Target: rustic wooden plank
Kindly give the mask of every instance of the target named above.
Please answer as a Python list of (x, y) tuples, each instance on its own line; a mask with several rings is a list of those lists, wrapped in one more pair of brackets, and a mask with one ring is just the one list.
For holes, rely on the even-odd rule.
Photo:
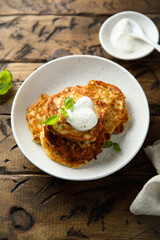
[(15, 90), (20, 87), (20, 86), (26, 79), (30, 74), (43, 64), (44, 63), (2, 63), (4, 62), (0, 63), (0, 72), (7, 68), (7, 69), (11, 71), (13, 76), (13, 87), (15, 87)]
[(24, 240), (43, 239), (64, 239), (92, 239), (129, 240), (127, 239), (156, 240), (160, 238), (160, 217), (144, 216), (135, 216), (129, 211), (129, 207), (133, 200), (144, 184), (150, 178), (141, 176), (135, 177), (128, 176), (122, 177), (112, 176), (100, 180), (85, 182), (78, 182), (66, 181), (46, 176), (40, 177), (28, 176), (0, 175), (0, 190), (1, 194), (0, 217), (0, 239)]
[[(0, 118), (0, 173), (2, 174), (15, 173), (38, 173), (42, 174), (42, 171), (37, 168), (26, 158), (24, 156), (18, 147), (15, 141), (13, 136), (12, 131), (10, 124), (10, 116), (5, 116), (1, 115)], [(150, 161), (145, 154), (143, 150), (143, 148), (149, 145), (151, 145), (159, 138), (160, 126), (160, 117), (158, 116), (154, 116), (151, 118), (151, 122), (148, 135), (143, 146), (139, 152), (129, 164), (121, 170), (116, 173), (116, 175), (147, 175), (151, 176), (157, 173), (155, 171)]]
[[(70, 16), (33, 16), (8, 16), (0, 17), (0, 61), (14, 61), (19, 62), (26, 61), (31, 62), (42, 61), (46, 61), (62, 56), (76, 54), (88, 54), (108, 57), (108, 58), (112, 59), (108, 54), (103, 51), (99, 41), (99, 30), (106, 17)], [(156, 24), (160, 31), (160, 15), (154, 14), (148, 15)], [(152, 55), (152, 58), (159, 62), (159, 55), (155, 52), (147, 58), (149, 62)]]
[(52, 1), (48, 0), (43, 1), (33, 0), (35, 1), (29, 0), (26, 1), (22, 0), (9, 0), (5, 1), (0, 1), (0, 15), (11, 14), (9, 15), (16, 14), (100, 14), (98, 15), (105, 14), (113, 14), (122, 11), (132, 10), (133, 11), (138, 11), (144, 13), (159, 13), (160, 11), (159, 4), (159, 0), (146, 1), (148, 0), (140, 1), (136, 0), (132, 1), (125, 0), (121, 1), (117, 0), (105, 0), (107, 1), (101, 0), (56, 0)]

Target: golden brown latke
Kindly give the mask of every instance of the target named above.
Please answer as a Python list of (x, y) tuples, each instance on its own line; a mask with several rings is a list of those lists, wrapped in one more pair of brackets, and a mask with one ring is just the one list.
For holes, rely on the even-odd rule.
[(87, 141), (76, 141), (70, 140), (66, 138), (52, 133), (52, 132), (48, 131), (48, 127), (44, 125), (44, 130), (41, 134), (41, 143), (45, 151), (50, 158), (60, 163), (73, 168), (76, 168), (88, 163), (89, 162), (94, 158), (101, 152), (103, 147), (105, 143), (105, 128), (102, 129), (97, 138), (96, 141), (91, 142)]
[(33, 137), (32, 140), (37, 143), (40, 143), (40, 132), (42, 131), (42, 127), (43, 127), (42, 123), (45, 119), (45, 106), (47, 101), (49, 97), (50, 96), (46, 94), (42, 94), (35, 104), (30, 106), (27, 110), (26, 120), (27, 118), (29, 128), (32, 133)]
[[(103, 127), (105, 123), (105, 118), (107, 109), (106, 107), (106, 103), (101, 101), (99, 97), (94, 97), (95, 92), (92, 92), (85, 87), (79, 86), (75, 86), (77, 87), (69, 87), (54, 95), (49, 98), (46, 104), (46, 111), (47, 117), (50, 117), (54, 115), (60, 115), (60, 119), (59, 120), (56, 124), (49, 126), (49, 130), (54, 133), (58, 135), (62, 136), (75, 141), (95, 141), (99, 133)], [(96, 114), (98, 118), (98, 122), (96, 126), (90, 130), (86, 131), (79, 131), (75, 129), (67, 122), (65, 118), (61, 113), (61, 108), (64, 107), (64, 101), (66, 97), (70, 97), (73, 98), (74, 102), (76, 103), (78, 99), (83, 97), (86, 96), (90, 97), (93, 102), (94, 107), (93, 108), (93, 109)]]
[[(28, 108), (26, 117), (28, 124), (33, 136), (33, 140), (37, 143), (41, 143), (45, 151), (50, 158), (60, 163), (73, 168), (76, 168), (89, 162), (101, 152), (106, 140), (110, 140), (112, 132), (117, 134), (123, 132), (125, 124), (129, 119), (128, 111), (125, 106), (125, 97), (119, 88), (113, 85), (99, 81), (91, 80), (87, 86), (79, 86), (66, 88), (60, 92), (52, 96), (42, 94), (36, 103)], [(83, 97), (88, 96), (93, 102), (95, 112), (98, 118), (98, 122), (96, 126), (90, 130), (81, 132), (75, 129), (69, 124), (61, 113), (61, 108), (64, 107), (64, 101), (66, 97), (72, 97), (75, 103), (76, 103), (78, 99)], [(56, 124), (49, 126), (42, 124), (47, 118), (54, 115), (60, 115), (60, 119)]]
[(128, 121), (129, 117), (128, 115), (128, 111), (125, 106), (125, 97), (124, 95), (119, 88), (113, 85), (100, 81), (94, 80), (92, 80), (88, 82), (88, 89), (92, 92), (94, 92), (94, 96), (95, 98), (99, 98), (99, 96), (102, 102), (107, 104), (107, 110), (105, 119), (107, 124), (106, 125), (106, 132), (109, 133), (119, 133), (123, 131), (124, 129), (124, 124)]

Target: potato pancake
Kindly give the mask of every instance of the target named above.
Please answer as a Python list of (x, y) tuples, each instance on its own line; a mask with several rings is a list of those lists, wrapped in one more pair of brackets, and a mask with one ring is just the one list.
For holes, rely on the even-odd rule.
[(91, 80), (88, 84), (88, 89), (92, 92), (94, 92), (94, 97), (99, 99), (100, 96), (100, 101), (107, 104), (107, 110), (105, 119), (107, 124), (106, 125), (106, 132), (109, 133), (119, 133), (123, 131), (125, 122), (127, 122), (129, 118), (127, 109), (125, 106), (125, 97), (124, 95), (119, 88), (113, 85), (99, 81), (95, 80)]
[[(85, 86), (69, 87), (52, 96), (46, 94), (42, 94), (35, 104), (30, 106), (27, 110), (27, 114), (26, 117), (30, 131), (32, 132), (33, 138), (32, 140), (37, 143), (41, 143), (47, 155), (53, 160), (59, 163), (72, 168), (76, 168), (88, 163), (102, 151), (105, 141), (110, 140), (113, 133), (118, 134), (124, 131), (125, 124), (129, 119), (128, 111), (125, 105), (125, 96), (118, 87), (101, 81), (92, 80)], [(62, 113), (62, 108), (66, 108), (64, 102), (67, 97), (73, 98), (75, 104), (80, 99), (84, 97), (89, 97), (93, 103), (93, 108), (98, 120), (97, 124), (92, 129), (85, 131), (78, 131), (69, 124)], [(54, 125), (48, 125), (42, 124), (46, 119), (54, 115), (59, 115), (59, 119)]]
[[(54, 95), (49, 98), (46, 104), (46, 113), (48, 118), (54, 115), (59, 115), (60, 117), (59, 121), (55, 124), (50, 126), (49, 129), (52, 132), (56, 134), (67, 138), (76, 141), (95, 141), (99, 133), (103, 127), (105, 123), (105, 118), (107, 109), (106, 107), (106, 103), (101, 101), (100, 102), (100, 97), (94, 97), (94, 91), (90, 92), (86, 87), (78, 86), (76, 87), (72, 87), (66, 88), (62, 91)], [(93, 102), (93, 109), (97, 116), (98, 120), (98, 121), (97, 125), (90, 130), (86, 131), (79, 131), (75, 129), (67, 122), (65, 117), (61, 114), (61, 108), (64, 108), (64, 101), (67, 97), (71, 97), (74, 101), (76, 103), (78, 99), (82, 98), (82, 97), (86, 96), (90, 98)]]
[(42, 130), (42, 126), (43, 128), (42, 122), (44, 122), (45, 118), (45, 106), (47, 101), (49, 97), (50, 96), (46, 94), (42, 94), (35, 104), (30, 106), (27, 110), (27, 114), (26, 117), (30, 131), (31, 131), (33, 136), (32, 140), (37, 143), (40, 143), (40, 133)]
[(76, 168), (88, 163), (89, 162), (94, 158), (101, 152), (103, 147), (105, 143), (105, 128), (102, 129), (97, 138), (96, 141), (92, 142), (86, 141), (76, 141), (70, 140), (64, 137), (54, 134), (53, 133), (49, 131), (47, 126), (44, 126), (44, 131), (41, 132), (41, 143), (45, 151), (50, 158), (60, 163), (73, 168)]

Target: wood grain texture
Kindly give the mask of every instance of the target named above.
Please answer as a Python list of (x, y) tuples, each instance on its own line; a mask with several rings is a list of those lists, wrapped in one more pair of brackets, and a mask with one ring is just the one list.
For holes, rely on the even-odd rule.
[(100, 180), (87, 182), (74, 182), (66, 181), (46, 176), (41, 177), (35, 176), (20, 176), (0, 175), (0, 191), (4, 193), (1, 197), (1, 204), (4, 208), (0, 208), (0, 223), (1, 227), (0, 234), (0, 239), (24, 240), (43, 239), (49, 240), (54, 239), (58, 240), (61, 239), (93, 239), (128, 240), (134, 239), (157, 240), (160, 236), (160, 225), (159, 223), (160, 217), (135, 216), (129, 212), (130, 205), (136, 195), (148, 178), (140, 176), (135, 179), (135, 177), (108, 177)]
[[(60, 16), (62, 17), (55, 16), (31, 16), (10, 16), (0, 17), (0, 61), (25, 62), (45, 62), (55, 58), (67, 55), (84, 54), (96, 55), (106, 57), (112, 59), (102, 48), (99, 41), (99, 30), (106, 17), (75, 16)], [(155, 60), (160, 63), (159, 55), (155, 51), (153, 54), (149, 55), (146, 59), (147, 62)], [(152, 14), (148, 16), (156, 23), (156, 24), (160, 31), (160, 15)], [(139, 62), (143, 62), (142, 60)]]
[(70, 15), (73, 14), (93, 14), (97, 15), (108, 14), (113, 14), (122, 11), (132, 10), (133, 11), (138, 11), (144, 13), (160, 13), (159, 1), (155, 0), (142, 0), (144, 1), (134, 0), (130, 1), (126, 0), (121, 1), (117, 0), (60, 0), (41, 0), (43, 1), (35, 0), (7, 0), (0, 2), (0, 15), (24, 14), (66, 14)]

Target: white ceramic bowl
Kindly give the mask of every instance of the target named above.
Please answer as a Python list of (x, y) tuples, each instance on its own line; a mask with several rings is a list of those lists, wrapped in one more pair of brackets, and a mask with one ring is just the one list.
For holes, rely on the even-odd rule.
[[(139, 150), (143, 143), (147, 133), (149, 122), (149, 110), (146, 97), (141, 87), (135, 78), (125, 69), (112, 61), (102, 58), (94, 56), (83, 56), (73, 56), (63, 57), (46, 63), (35, 71), (27, 78), (19, 89), (14, 99), (11, 114), (11, 121), (13, 133), (16, 141), (23, 154), (35, 165), (42, 170), (51, 175), (61, 178), (71, 180), (91, 180), (101, 178), (111, 174), (117, 171), (126, 165), (135, 155)], [(112, 140), (119, 143), (122, 149), (122, 152), (117, 152), (112, 149), (104, 149), (102, 153), (98, 155), (97, 160), (93, 160), (88, 164), (77, 169), (72, 169), (51, 160), (45, 153), (41, 145), (37, 144), (32, 141), (32, 135), (28, 128), (26, 118), (26, 112), (28, 107), (36, 102), (42, 93), (54, 94), (67, 87), (78, 85), (86, 85), (89, 80), (92, 79), (101, 80), (118, 86), (126, 96), (126, 103), (130, 116), (130, 120), (126, 125), (125, 131), (121, 134), (113, 136)]]
[(104, 50), (110, 54), (112, 56), (119, 59), (126, 60), (133, 60), (141, 58), (146, 56), (151, 53), (154, 49), (153, 47), (143, 41), (139, 40), (138, 40), (140, 44), (140, 47), (136, 49), (137, 50), (131, 53), (122, 53), (115, 49), (112, 45), (110, 38), (113, 27), (115, 26), (117, 22), (123, 18), (129, 18), (137, 22), (141, 27), (148, 38), (149, 38), (156, 43), (158, 43), (159, 39), (159, 33), (156, 25), (151, 21), (152, 20), (143, 14), (137, 12), (131, 11), (125, 11), (116, 14), (107, 19), (102, 25), (99, 32), (99, 39), (102, 46)]

